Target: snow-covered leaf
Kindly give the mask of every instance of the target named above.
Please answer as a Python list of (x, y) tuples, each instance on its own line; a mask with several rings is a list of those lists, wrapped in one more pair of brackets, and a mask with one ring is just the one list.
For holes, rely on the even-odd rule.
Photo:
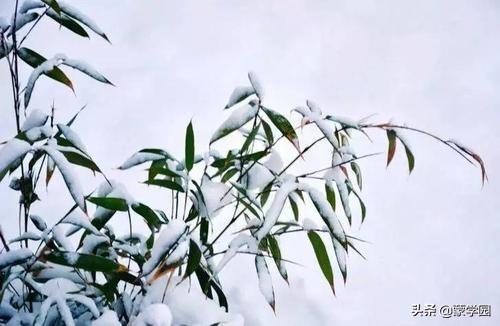
[(84, 144), (83, 143), (83, 142), (76, 132), (71, 129), (70, 127), (63, 124), (57, 124), (57, 126), (59, 130), (64, 136), (67, 140), (71, 142), (76, 148), (84, 153), (86, 153), (86, 149)]
[(79, 181), (76, 175), (72, 169), (71, 170), (70, 164), (63, 154), (50, 145), (46, 145), (41, 148), (53, 159), (55, 164), (61, 173), (68, 189), (76, 204), (86, 213), (86, 207), (85, 200), (81, 186)]
[(325, 196), (318, 190), (312, 187), (307, 186), (303, 190), (307, 191), (311, 200), (316, 208), (319, 214), (323, 220), (326, 224), (330, 232), (338, 241), (344, 245), (348, 244), (347, 243), (346, 236), (342, 225), (338, 219), (330, 204), (327, 200)]
[(244, 100), (255, 93), (255, 91), (253, 87), (243, 86), (239, 86), (241, 87), (236, 87), (232, 93), (226, 106), (225, 105), (225, 109), (231, 108), (233, 106)]
[(37, 234), (32, 232), (25, 232), (19, 236), (14, 238), (10, 240), (10, 243), (26, 241), (24, 240), (30, 240), (37, 241), (41, 239), (40, 235)]
[(100, 28), (91, 18), (81, 12), (81, 11), (69, 4), (65, 1), (58, 1), (59, 6), (61, 11), (70, 17), (78, 21), (106, 40), (106, 41), (110, 42), (108, 38), (104, 32)]
[(0, 254), (0, 269), (24, 263), (30, 259), (33, 255), (33, 254), (30, 249), (24, 248), (20, 248), (22, 249), (11, 250)]
[(256, 74), (252, 71), (251, 70), (248, 74), (248, 77), (253, 89), (254, 89), (255, 93), (261, 102), (264, 100), (264, 90)]
[(143, 267), (143, 275), (147, 275), (151, 273), (169, 253), (181, 238), (185, 234), (187, 230), (187, 225), (183, 221), (177, 220), (171, 220), (169, 224), (161, 231), (159, 236), (155, 243), (155, 244), (151, 253), (151, 257), (147, 260)]
[(9, 170), (13, 165), (15, 163), (30, 151), (32, 147), (29, 143), (19, 139), (14, 138), (7, 142), (0, 150), (0, 176), (3, 176), (5, 172)]
[(271, 276), (264, 256), (260, 255), (255, 255), (255, 264), (259, 282), (259, 287), (260, 291), (274, 312), (275, 308), (275, 296)]
[(210, 143), (211, 144), (222, 138), (226, 136), (232, 132), (240, 128), (255, 117), (258, 111), (258, 101), (252, 100), (247, 104), (235, 110), (231, 113), (229, 117), (216, 131), (211, 138)]
[(49, 17), (55, 21), (61, 26), (63, 26), (74, 33), (80, 36), (87, 38), (89, 38), (88, 34), (82, 26), (77, 22), (66, 15), (61, 13), (61, 14), (57, 13), (54, 9), (49, 9), (46, 14)]
[(47, 229), (47, 225), (44, 219), (41, 217), (40, 216), (31, 214), (29, 217), (37, 229), (43, 232), (44, 231)]
[(47, 121), (49, 117), (46, 113), (38, 109), (33, 109), (28, 116), (21, 126), (21, 131), (24, 132), (34, 128), (41, 127), (46, 124)]
[(135, 153), (122, 164), (118, 167), (118, 169), (123, 170), (129, 169), (130, 168), (141, 164), (147, 162), (160, 160), (164, 160), (171, 157), (169, 154), (165, 155), (161, 153), (157, 153), (149, 151), (143, 150), (140, 151)]
[[(25, 47), (23, 47), (18, 50), (18, 54), (21, 59), (33, 68), (37, 68), (40, 65), (44, 63), (47, 59), (33, 50)], [(52, 68), (54, 69), (43, 73), (53, 79), (69, 87), (74, 91), (73, 85), (71, 81), (62, 70), (57, 67)]]
[(267, 235), (268, 235), (272, 228), (276, 223), (280, 215), (286, 201), (290, 193), (294, 191), (298, 188), (298, 184), (292, 179), (287, 179), (279, 188), (276, 192), (274, 196), (273, 201), (268, 209), (265, 214), (264, 222), (261, 226), (257, 231), (255, 235), (258, 240), (263, 239)]
[(71, 59), (66, 58), (63, 62), (62, 64), (68, 66), (81, 72), (98, 81), (112, 85), (113, 85), (109, 80), (92, 67), (83, 61)]
[(343, 277), (344, 283), (346, 282), (347, 274), (347, 251), (346, 247), (333, 237), (332, 238), (332, 239), (334, 250), (336, 257), (338, 265), (341, 271)]

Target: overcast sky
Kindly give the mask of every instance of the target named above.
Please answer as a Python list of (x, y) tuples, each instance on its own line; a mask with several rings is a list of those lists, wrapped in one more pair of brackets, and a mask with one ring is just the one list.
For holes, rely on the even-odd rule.
[[(339, 285), (336, 299), (332, 296), (315, 263), (309, 244), (299, 236), (283, 243), (293, 259), (299, 259), (307, 267), (290, 267), (292, 290), (277, 277), (277, 318), (257, 294), (253, 265), (233, 264), (228, 267), (251, 279), (244, 284), (227, 272), (227, 286), (240, 285), (230, 292), (235, 304), (254, 304), (261, 320), (251, 320), (254, 325), (347, 325), (498, 325), (500, 319), (500, 264), (497, 253), (500, 248), (499, 180), (500, 64), (500, 2), (492, 0), (409, 1), (233, 0), (203, 1), (87, 1), (73, 2), (96, 20), (112, 41), (112, 46), (94, 36), (89, 40), (80, 39), (50, 23), (43, 24), (26, 45), (47, 56), (62, 52), (71, 57), (85, 59), (109, 78), (117, 87), (101, 85), (72, 73), (77, 95), (48, 80), (39, 80), (32, 99), (33, 107), (46, 109), (55, 101), (58, 117), (64, 120), (84, 104), (88, 105), (76, 127), (96, 161), (112, 176), (125, 178), (132, 193), (141, 199), (152, 192), (137, 184), (145, 175), (139, 171), (124, 174), (112, 169), (137, 149), (145, 147), (164, 147), (182, 156), (185, 125), (193, 118), (199, 149), (206, 149), (209, 137), (224, 118), (223, 107), (233, 87), (246, 83), (247, 70), (256, 71), (266, 88), (268, 105), (284, 113), (307, 99), (314, 99), (327, 112), (357, 119), (376, 113), (375, 121), (393, 120), (422, 128), (446, 137), (455, 138), (479, 152), (487, 165), (490, 182), (481, 188), (479, 171), (443, 146), (418, 135), (408, 135), (416, 156), (416, 170), (408, 177), (403, 152), (398, 150), (394, 164), (386, 170), (383, 156), (360, 162), (364, 172), (364, 196), (368, 211), (366, 223), (352, 231), (372, 244), (362, 246), (367, 262), (351, 254), (347, 286)], [(493, 317), (469, 318), (411, 317), (411, 305), (420, 303), (441, 305), (466, 304), (491, 304)], [(11, 137), (14, 132), (6, 62), (0, 63), (0, 141)], [(4, 229), (16, 233), (17, 224), (15, 193), (7, 188), (4, 181), (0, 190), (0, 220)], [(55, 221), (68, 207), (59, 207), (59, 197), (69, 198), (60, 182), (53, 182), (49, 198), (38, 206)], [(386, 150), (384, 137), (375, 137), (375, 145), (361, 145), (364, 152)], [(13, 1), (0, 1), (0, 15), (8, 12)], [(85, 184), (90, 191), (99, 180), (85, 178)]]

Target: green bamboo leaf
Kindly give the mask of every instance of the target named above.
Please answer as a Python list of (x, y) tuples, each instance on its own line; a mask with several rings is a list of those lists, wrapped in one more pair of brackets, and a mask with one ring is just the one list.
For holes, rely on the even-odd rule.
[(185, 279), (189, 277), (193, 273), (197, 270), (200, 264), (202, 253), (200, 249), (196, 243), (192, 240), (190, 240), (190, 245), (189, 252), (186, 269), (183, 279)]
[(280, 274), (284, 280), (288, 283), (288, 276), (287, 271), (282, 260), (281, 250), (280, 249), (279, 244), (276, 238), (272, 236), (268, 236), (267, 238), (271, 254), (275, 262), (277, 268)]
[(127, 201), (121, 198), (103, 197), (91, 197), (87, 199), (87, 200), (93, 203), (98, 206), (114, 211), (126, 211), (128, 210), (128, 206)]
[(189, 171), (193, 168), (194, 162), (195, 150), (194, 133), (193, 129), (192, 122), (190, 122), (186, 130), (185, 145), (185, 165), (187, 170)]
[(266, 185), (262, 191), (262, 194), (260, 198), (260, 202), (262, 207), (266, 204), (267, 200), (268, 200), (272, 190), (273, 182), (270, 182), (270, 183)]
[(161, 222), (154, 210), (153, 210), (148, 206), (142, 203), (136, 203), (131, 205), (132, 209), (138, 214), (142, 216), (149, 226), (158, 229), (162, 223)]
[(235, 168), (228, 170), (223, 176), (221, 180), (223, 183), (228, 181), (229, 180), (236, 174), (240, 171), (239, 170)]
[(394, 130), (389, 129), (387, 130), (388, 144), (388, 148), (387, 165), (388, 167), (391, 162), (394, 156), (396, 149), (396, 133)]
[(284, 116), (279, 113), (268, 108), (262, 107), (262, 108), (271, 121), (278, 129), (293, 145), (297, 150), (300, 154), (300, 147), (298, 137), (293, 127), (289, 121)]
[(41, 1), (48, 5), (59, 15), (61, 14), (61, 9), (57, 1), (55, 0), (43, 0)]
[(327, 181), (325, 184), (325, 190), (327, 199), (331, 206), (334, 211), (336, 210), (336, 200), (335, 191), (333, 185), (331, 181)]
[(182, 186), (179, 184), (173, 181), (162, 179), (156, 179), (152, 180), (148, 180), (144, 182), (145, 184), (158, 186), (164, 188), (170, 189), (175, 191), (184, 192), (185, 192)]
[(269, 145), (273, 144), (274, 142), (274, 138), (273, 133), (271, 128), (267, 122), (263, 120), (261, 120), (264, 130), (265, 135)]
[(74, 33), (83, 37), (89, 38), (88, 34), (82, 26), (77, 22), (66, 15), (61, 13), (61, 14), (56, 13), (54, 10), (48, 10), (47, 12), (47, 16)]
[(249, 134), (246, 139), (240, 151), (240, 153), (245, 153), (254, 140), (260, 128), (260, 123), (256, 126), (255, 126)]
[(356, 175), (356, 179), (358, 186), (361, 191), (362, 188), (362, 174), (361, 169), (357, 163), (355, 162), (351, 162), (351, 168), (355, 174)]
[(127, 267), (109, 259), (99, 256), (88, 254), (81, 254), (74, 252), (67, 252), (53, 251), (44, 257), (49, 261), (56, 264), (82, 269), (89, 272), (101, 272), (115, 276), (126, 282), (134, 284), (140, 284), (138, 278), (128, 273)]
[(309, 231), (308, 236), (316, 256), (318, 263), (323, 274), (329, 283), (335, 296), (334, 277), (333, 272), (329, 257), (325, 246), (321, 238), (317, 233), (313, 231)]
[[(21, 59), (29, 65), (34, 68), (38, 67), (41, 64), (46, 61), (46, 58), (36, 52), (35, 51), (25, 47), (23, 47), (18, 50), (18, 54)], [(63, 71), (57, 67), (55, 67), (49, 72), (45, 73), (48, 77), (65, 85), (72, 89), (74, 91), (73, 85), (71, 81)]]
[(295, 221), (298, 221), (299, 217), (299, 209), (297, 203), (293, 200), (291, 196), (289, 196), (289, 201), (291, 206)]

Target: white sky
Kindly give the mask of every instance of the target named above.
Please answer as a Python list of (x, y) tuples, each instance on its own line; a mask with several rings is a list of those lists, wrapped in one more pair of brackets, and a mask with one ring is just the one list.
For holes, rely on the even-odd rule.
[[(111, 176), (125, 178), (128, 187), (140, 199), (152, 192), (137, 184), (145, 177), (140, 170), (124, 174), (112, 169), (138, 148), (162, 146), (180, 154), (183, 150), (184, 128), (192, 117), (199, 148), (205, 148), (211, 134), (224, 117), (221, 110), (234, 86), (246, 83), (247, 70), (256, 71), (266, 88), (268, 105), (284, 113), (309, 98), (320, 104), (324, 111), (359, 119), (376, 112), (376, 121), (394, 120), (457, 139), (482, 153), (491, 181), (481, 189), (479, 172), (441, 145), (417, 135), (409, 135), (416, 158), (416, 170), (408, 178), (404, 153), (398, 150), (394, 165), (385, 170), (384, 156), (361, 162), (364, 173), (364, 196), (368, 211), (366, 223), (354, 233), (372, 243), (362, 247), (368, 261), (351, 254), (347, 286), (338, 285), (338, 298), (333, 298), (320, 273), (305, 237), (283, 242), (293, 259), (299, 257), (307, 267), (290, 269), (293, 290), (288, 290), (277, 276), (277, 319), (254, 292), (256, 286), (252, 263), (234, 264), (232, 268), (249, 279), (240, 291), (231, 293), (233, 300), (246, 295), (262, 316), (261, 325), (391, 325), (498, 325), (500, 318), (500, 265), (497, 254), (500, 244), (498, 142), (500, 67), (500, 4), (496, 1), (327, 1), (313, 0), (153, 1), (79, 1), (75, 4), (95, 19), (112, 40), (112, 47), (94, 35), (89, 42), (59, 29), (53, 24), (46, 23), (26, 45), (48, 56), (61, 52), (90, 62), (116, 84), (115, 88), (100, 85), (77, 74), (70, 74), (76, 86), (76, 98), (66, 89), (45, 79), (37, 83), (32, 100), (33, 107), (48, 108), (54, 99), (60, 118), (70, 117), (81, 105), (88, 104), (76, 127), (94, 158)], [(411, 305), (416, 303), (455, 304), (491, 304), (493, 318), (411, 318)], [(14, 130), (6, 65), (3, 61), (0, 70), (0, 140), (12, 137)], [(7, 189), (4, 181), (0, 190), (2, 228), (15, 233), (17, 222), (14, 191)], [(69, 207), (59, 207), (57, 197), (69, 198), (59, 179), (54, 182), (47, 200), (40, 204), (40, 209), (55, 220)], [(386, 150), (385, 138), (376, 137), (373, 148), (363, 145), (366, 151)], [(8, 11), (12, 1), (0, 1), (0, 16)], [(90, 191), (97, 181), (89, 179), (84, 182)], [(227, 275), (228, 284), (241, 283)]]

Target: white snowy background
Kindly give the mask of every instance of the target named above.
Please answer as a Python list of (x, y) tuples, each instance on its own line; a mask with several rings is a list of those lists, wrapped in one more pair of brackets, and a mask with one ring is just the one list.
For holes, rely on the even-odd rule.
[[(361, 247), (368, 261), (351, 254), (347, 286), (337, 283), (337, 298), (333, 297), (316, 264), (314, 256), (305, 236), (291, 236), (283, 244), (289, 259), (299, 259), (305, 267), (290, 267), (291, 283), (290, 289), (276, 274), (275, 282), (277, 307), (275, 316), (259, 294), (253, 263), (245, 258), (231, 262), (225, 275), (230, 301), (235, 308), (246, 307), (247, 325), (498, 325), (500, 318), (500, 265), (497, 252), (500, 248), (499, 180), (500, 104), (500, 2), (491, 0), (408, 1), (234, 0), (200, 1), (86, 1), (72, 1), (97, 21), (113, 42), (111, 46), (95, 36), (89, 42), (61, 29), (52, 23), (45, 22), (26, 45), (47, 56), (61, 52), (90, 62), (118, 87), (103, 86), (77, 74), (71, 75), (76, 87), (76, 97), (65, 88), (47, 79), (39, 80), (32, 99), (32, 107), (48, 109), (54, 100), (58, 117), (64, 120), (84, 104), (89, 105), (75, 126), (94, 158), (110, 176), (124, 179), (129, 189), (137, 198), (160, 205), (164, 199), (161, 190), (152, 191), (137, 183), (145, 178), (143, 171), (123, 172), (112, 170), (133, 152), (144, 147), (165, 147), (182, 156), (185, 126), (193, 118), (198, 149), (205, 150), (211, 134), (224, 118), (222, 109), (233, 87), (247, 82), (246, 73), (251, 69), (258, 74), (267, 91), (267, 105), (284, 113), (307, 99), (314, 99), (325, 111), (353, 118), (361, 118), (377, 112), (374, 120), (385, 121), (390, 119), (458, 139), (483, 155), (491, 181), (481, 188), (479, 171), (440, 144), (417, 135), (410, 136), (416, 159), (416, 170), (408, 177), (403, 152), (398, 151), (393, 165), (386, 169), (383, 155), (360, 162), (364, 172), (364, 196), (368, 209), (367, 221), (354, 233), (372, 243)], [(490, 304), (493, 317), (469, 318), (411, 317), (411, 305), (418, 304)], [(55, 221), (69, 208), (71, 200), (59, 176), (37, 207), (50, 220)], [(11, 137), (15, 131), (6, 63), (0, 64), (0, 141)], [(7, 234), (17, 234), (17, 196), (4, 183), (0, 188), (0, 223)], [(1, 0), (0, 15), (7, 15), (13, 7), (13, 1)], [(386, 150), (385, 138), (375, 137), (375, 146), (369, 150)], [(99, 181), (83, 174), (87, 191), (93, 189)], [(308, 155), (307, 160), (315, 161), (315, 155)]]

